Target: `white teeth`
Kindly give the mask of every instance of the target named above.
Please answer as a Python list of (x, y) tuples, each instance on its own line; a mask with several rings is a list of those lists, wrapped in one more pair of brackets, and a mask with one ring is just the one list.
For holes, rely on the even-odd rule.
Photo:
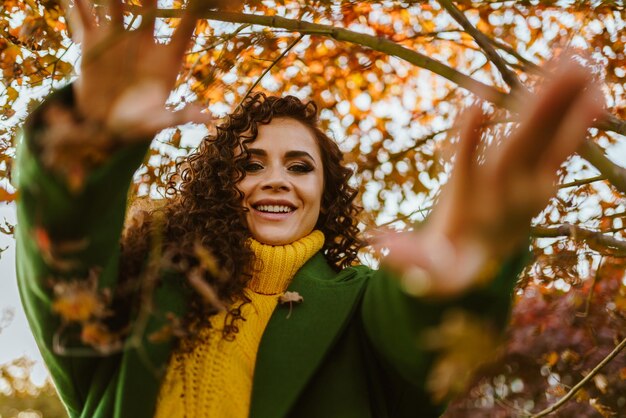
[(276, 213), (287, 213), (293, 211), (292, 207), (281, 205), (260, 205), (256, 207), (256, 209), (263, 212)]

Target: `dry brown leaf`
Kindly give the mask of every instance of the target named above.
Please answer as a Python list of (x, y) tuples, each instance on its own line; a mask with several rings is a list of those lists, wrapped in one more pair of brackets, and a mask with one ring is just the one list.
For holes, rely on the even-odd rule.
[(287, 316), (287, 320), (291, 315), (294, 302), (295, 303), (303, 303), (303, 298), (298, 292), (292, 291), (287, 291), (279, 296), (279, 303), (284, 304), (289, 303), (289, 312)]

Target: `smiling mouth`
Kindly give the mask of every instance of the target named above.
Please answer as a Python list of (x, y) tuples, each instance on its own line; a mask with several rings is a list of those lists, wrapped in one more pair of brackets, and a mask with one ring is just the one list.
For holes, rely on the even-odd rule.
[(260, 212), (267, 213), (288, 213), (292, 212), (296, 209), (295, 208), (290, 206), (284, 205), (267, 205), (264, 204), (260, 205), (254, 205), (253, 208), (258, 211)]

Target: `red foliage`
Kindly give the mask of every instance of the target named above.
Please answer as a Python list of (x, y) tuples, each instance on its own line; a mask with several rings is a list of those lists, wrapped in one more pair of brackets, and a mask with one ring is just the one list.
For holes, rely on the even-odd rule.
[[(626, 337), (626, 286), (624, 282), (626, 260), (604, 258), (595, 280), (589, 279), (579, 287), (566, 292), (542, 285), (529, 284), (517, 298), (508, 332), (504, 355), (498, 362), (484, 369), (471, 389), (451, 406), (445, 417), (501, 417), (524, 416), (523, 410), (535, 413), (551, 405), (565, 394), (612, 351), (620, 340)], [(626, 410), (626, 357), (622, 354), (611, 361), (570, 400), (550, 416), (568, 418), (574, 417), (623, 416)]]

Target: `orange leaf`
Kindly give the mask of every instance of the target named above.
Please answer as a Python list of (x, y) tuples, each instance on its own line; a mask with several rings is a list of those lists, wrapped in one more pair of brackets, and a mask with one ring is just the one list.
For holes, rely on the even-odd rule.
[(12, 193), (8, 191), (3, 188), (0, 188), (0, 202), (6, 202), (6, 203), (14, 201), (17, 197), (19, 193), (15, 192)]

